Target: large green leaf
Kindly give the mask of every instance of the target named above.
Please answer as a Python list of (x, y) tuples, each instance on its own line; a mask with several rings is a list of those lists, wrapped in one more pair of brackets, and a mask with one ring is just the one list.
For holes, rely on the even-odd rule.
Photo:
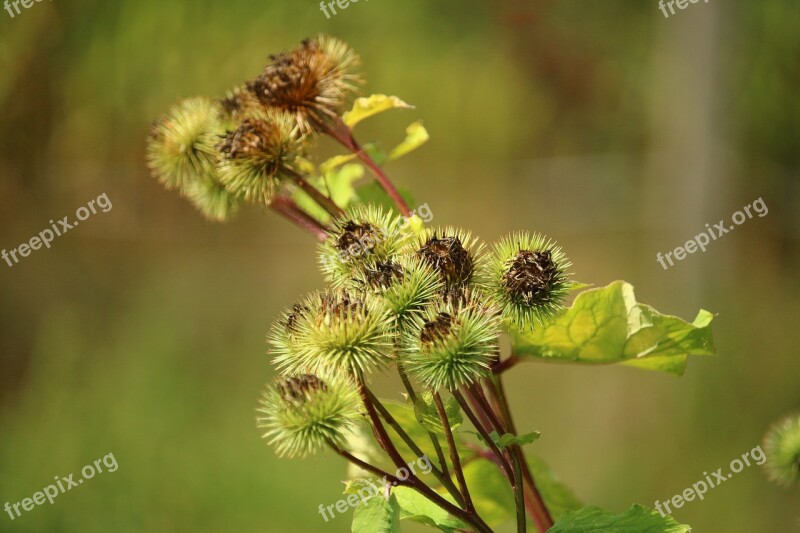
[(661, 314), (650, 306), (636, 302), (632, 285), (622, 281), (616, 281), (605, 287), (587, 290), (577, 296), (572, 306), (550, 324), (525, 332), (513, 332), (512, 339), (515, 354), (524, 357), (529, 356), (547, 360), (599, 364), (618, 363), (651, 370), (657, 370), (680, 375), (684, 373), (689, 355), (715, 355), (710, 325), (714, 315), (701, 309), (693, 323), (688, 323), (678, 317)]
[(526, 460), (535, 483), (547, 507), (554, 519), (558, 520), (564, 513), (580, 509), (583, 505), (570, 489), (559, 480), (544, 461), (538, 457), (531, 454), (526, 454)]
[[(393, 494), (396, 495), (400, 510), (400, 515), (401, 519), (406, 519), (422, 523), (439, 529), (444, 532), (451, 533), (457, 530), (468, 530), (469, 526), (465, 524), (459, 519), (451, 515), (426, 497), (414, 490), (407, 487), (397, 487), (393, 489)], [(442, 496), (448, 499), (452, 504), (452, 499), (448, 496)]]
[(357, 124), (361, 121), (371, 116), (390, 109), (399, 108), (413, 108), (413, 107), (395, 96), (389, 96), (382, 94), (374, 94), (368, 97), (360, 97), (355, 100), (351, 111), (345, 112), (342, 118), (345, 124), (352, 129)]
[(354, 533), (395, 533), (399, 532), (399, 508), (397, 499), (393, 493), (388, 500), (381, 495), (375, 496), (363, 503), (359, 503), (356, 507), (353, 516), (351, 531)]
[(409, 125), (406, 129), (406, 139), (391, 150), (387, 158), (387, 162), (397, 159), (418, 148), (424, 144), (429, 140), (429, 134), (420, 120)]
[(662, 516), (657, 512), (639, 505), (635, 505), (623, 514), (615, 515), (597, 507), (587, 507), (580, 510), (565, 514), (547, 533), (600, 533), (604, 532), (613, 533), (687, 533), (692, 530), (689, 526), (678, 524), (671, 516)]
[(493, 462), (483, 458), (477, 458), (464, 465), (463, 472), (474, 504), (477, 512), (489, 525), (494, 527), (510, 520), (515, 516), (516, 509), (514, 499), (513, 491), (507, 479)]

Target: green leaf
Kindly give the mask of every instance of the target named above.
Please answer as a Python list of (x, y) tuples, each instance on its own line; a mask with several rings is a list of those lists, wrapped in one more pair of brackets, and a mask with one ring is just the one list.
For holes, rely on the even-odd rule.
[(618, 363), (631, 366), (683, 375), (689, 355), (715, 355), (710, 323), (714, 315), (701, 309), (693, 323), (688, 323), (677, 317), (661, 314), (650, 306), (636, 302), (632, 285), (622, 281), (616, 281), (605, 287), (587, 290), (577, 296), (572, 306), (549, 324), (529, 332), (513, 332), (512, 339), (515, 354), (524, 357), (528, 356), (547, 360), (596, 364)]
[(568, 487), (561, 483), (545, 462), (540, 458), (531, 454), (526, 454), (526, 460), (537, 487), (547, 507), (554, 519), (558, 520), (564, 513), (580, 509), (583, 505), (580, 501)]
[(359, 503), (354, 512), (351, 530), (354, 533), (394, 533), (399, 532), (399, 508), (397, 499), (393, 493), (388, 500), (381, 495), (370, 498), (364, 503)]
[(501, 436), (494, 430), (490, 435), (490, 436), (500, 450), (508, 446), (515, 445), (523, 446), (534, 441), (540, 437), (540, 432), (533, 432), (521, 435), (515, 435), (508, 433), (506, 433)]
[(382, 94), (374, 94), (368, 97), (360, 97), (355, 100), (351, 111), (345, 112), (342, 118), (345, 124), (351, 129), (361, 121), (371, 116), (390, 109), (399, 108), (414, 108), (395, 96), (389, 96)]
[(466, 463), (463, 468), (464, 475), (474, 504), (479, 515), (491, 526), (497, 526), (513, 518), (516, 512), (513, 491), (508, 481), (494, 463), (484, 458), (477, 458)]
[[(308, 180), (312, 185), (325, 194), (330, 196), (335, 203), (344, 209), (357, 197), (353, 183), (364, 176), (364, 168), (359, 164), (346, 164), (340, 168), (333, 169), (326, 173), (324, 178), (315, 177)], [(326, 223), (330, 219), (330, 215), (302, 190), (297, 188), (293, 196), (294, 201), (303, 209), (316, 219)]]
[(356, 158), (356, 154), (343, 154), (341, 155), (337, 155), (330, 158), (320, 164), (319, 169), (320, 173), (324, 175), (328, 174), (336, 168)]
[[(414, 407), (415, 411), (415, 415), (420, 424), (426, 429), (440, 435), (444, 435), (444, 430), (433, 398), (433, 394), (429, 391), (424, 391), (418, 397), (418, 402)], [(453, 431), (460, 426), (463, 421), (463, 417), (458, 403), (452, 396), (443, 401), (449, 424)]]
[[(348, 436), (347, 441), (347, 447), (348, 451), (360, 459), (366, 462), (379, 467), (389, 472), (393, 472), (393, 465), (386, 454), (380, 447), (375, 439), (371, 427), (365, 419), (362, 423), (358, 424)], [(348, 464), (347, 475), (349, 479), (369, 478), (373, 476), (372, 473), (362, 469), (349, 461)]]
[(387, 158), (387, 162), (397, 159), (418, 148), (424, 144), (429, 140), (429, 134), (420, 120), (409, 125), (406, 129), (406, 138), (401, 143), (391, 150)]
[[(400, 518), (422, 523), (448, 533), (452, 533), (457, 530), (467, 530), (471, 528), (459, 519), (449, 514), (427, 498), (413, 489), (406, 487), (395, 487), (392, 492), (396, 495), (400, 511)], [(442, 495), (452, 503), (451, 497)]]
[[(358, 200), (363, 203), (370, 204), (374, 204), (383, 208), (389, 211), (397, 212), (397, 208), (392, 199), (388, 196), (383, 188), (376, 181), (372, 181), (359, 186), (355, 189)], [(399, 187), (398, 189), (402, 198), (406, 201), (407, 205), (415, 205), (414, 199), (409, 191), (405, 188)]]
[(678, 524), (671, 516), (662, 516), (657, 512), (639, 505), (634, 505), (631, 509), (624, 513), (616, 515), (597, 507), (586, 507), (580, 510), (565, 514), (547, 533), (596, 533), (600, 532), (617, 533), (687, 533), (691, 531), (690, 526)]

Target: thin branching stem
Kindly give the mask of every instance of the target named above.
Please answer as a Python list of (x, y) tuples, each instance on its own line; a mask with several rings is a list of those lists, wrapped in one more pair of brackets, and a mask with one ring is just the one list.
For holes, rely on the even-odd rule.
[(325, 241), (328, 237), (327, 229), (317, 220), (300, 208), (294, 201), (287, 197), (283, 196), (277, 196), (268, 203), (269, 207), (294, 224), (315, 236), (319, 241)]
[(323, 132), (329, 135), (358, 157), (370, 170), (379, 184), (393, 201), (402, 215), (406, 217), (412, 216), (410, 210), (407, 204), (397, 189), (392, 182), (379, 166), (359, 144), (354, 137), (349, 127), (342, 121), (340, 117), (336, 117), (334, 124), (326, 123), (320, 123), (319, 126)]
[(286, 170), (287, 175), (310, 197), (321, 207), (332, 216), (336, 218), (343, 216), (346, 213), (329, 197), (324, 194), (310, 183), (300, 174), (290, 170)]
[(500, 462), (504, 472), (509, 480), (513, 482), (513, 471), (510, 465), (492, 439), (488, 432), (473, 411), (464, 396), (458, 390), (453, 390), (452, 393), (458, 402), (462, 409), (487, 445), (496, 456)]
[[(448, 480), (450, 487), (447, 488), (452, 493), (457, 490), (450, 480), (450, 476), (447, 461), (437, 435), (431, 431), (428, 431), (429, 438), (436, 452), (443, 476)], [(401, 361), (397, 361), (397, 365), (398, 373), (412, 403), (416, 406), (419, 400), (418, 397)], [(463, 505), (463, 499), (460, 494), (457, 499), (459, 505)]]
[[(374, 394), (367, 387), (367, 391), (371, 400), (384, 419), (400, 437), (417, 457), (426, 457), (426, 455), (413, 440)], [(443, 472), (431, 464), (431, 470), (433, 474), (455, 499), (460, 506), (463, 506), (463, 500), (460, 494), (449, 478), (445, 476)]]
[[(519, 461), (524, 482), (525, 504), (529, 514), (540, 532), (544, 533), (553, 526), (553, 519), (536, 485), (528, 464), (520, 446), (513, 446), (513, 452)], [(516, 429), (507, 400), (500, 374), (494, 374), (487, 382), (487, 389), (492, 402), (499, 407), (499, 411), (504, 420), (506, 426), (511, 433), (516, 435)]]
[(444, 405), (438, 392), (434, 392), (433, 397), (448, 445), (451, 461), (456, 478), (459, 485), (460, 491), (463, 496), (466, 510), (470, 512), (474, 512), (474, 507), (462, 468), (459, 455)]
[[(493, 533), (489, 527), (477, 513), (463, 510), (445, 499), (424, 483), (415, 474), (409, 472), (407, 484), (425, 496), (434, 503), (449, 513), (474, 527), (478, 531), (482, 533)], [(372, 403), (363, 380), (359, 379), (357, 386), (378, 442), (387, 453), (398, 468), (406, 468), (404, 461), (391, 440), (382, 423), (375, 407)]]

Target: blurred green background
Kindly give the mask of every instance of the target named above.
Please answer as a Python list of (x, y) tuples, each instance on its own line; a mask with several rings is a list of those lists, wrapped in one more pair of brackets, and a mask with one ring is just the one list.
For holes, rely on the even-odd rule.
[[(13, 18), (0, 10), (0, 237), (0, 247), (11, 249), (104, 192), (114, 205), (10, 268), (1, 262), (0, 503), (19, 500), (110, 452), (120, 466), (13, 521), (0, 514), (1, 531), (349, 531), (350, 514), (324, 524), (316, 508), (340, 499), (344, 466), (336, 456), (300, 461), (278, 460), (259, 438), (253, 412), (261, 386), (272, 378), (264, 341), (267, 325), (296, 297), (321, 286), (312, 240), (272, 214), (246, 207), (232, 224), (211, 224), (148, 176), (142, 152), (149, 123), (180, 98), (198, 94), (217, 95), (260, 72), (269, 55), (321, 31), (347, 40), (363, 57), (367, 91), (397, 94), (417, 109), (390, 112), (359, 127), (361, 140), (379, 139), (388, 147), (401, 140), (404, 126), (421, 117), (433, 138), (426, 146), (388, 168), (391, 176), (434, 212), (434, 224), (463, 224), (488, 241), (516, 229), (539, 230), (558, 240), (573, 261), (576, 279), (601, 286), (620, 277), (634, 283), (640, 300), (690, 320), (701, 306), (719, 314), (714, 325), (719, 358), (692, 360), (684, 378), (613, 367), (593, 368), (531, 364), (514, 368), (507, 383), (520, 428), (543, 432), (535, 448), (584, 501), (619, 512), (636, 503), (665, 500), (757, 445), (768, 426), (779, 416), (800, 410), (798, 341), (800, 241), (800, 61), (800, 4), (794, 0), (700, 2), (665, 19), (654, 1), (375, 0), (357, 3), (327, 20), (315, 0), (258, 2), (228, 0), (40, 2)], [(759, 467), (751, 467), (674, 514), (699, 532), (798, 531), (800, 494), (770, 485)], [(769, 212), (665, 271), (654, 259), (761, 196)], [(379, 377), (377, 386), (384, 395), (398, 395), (398, 383)]]

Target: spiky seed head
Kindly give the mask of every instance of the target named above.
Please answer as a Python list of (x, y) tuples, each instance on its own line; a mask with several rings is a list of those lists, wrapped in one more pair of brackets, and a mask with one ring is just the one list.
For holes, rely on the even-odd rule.
[(192, 97), (177, 103), (168, 113), (153, 124), (149, 135), (146, 154), (148, 165), (154, 177), (168, 189), (185, 189), (189, 184), (205, 180), (214, 172), (217, 156), (216, 144), (224, 130), (224, 124), (221, 118), (221, 108), (219, 103), (204, 97)]
[(453, 390), (463, 385), (470, 385), (490, 373), (490, 366), (497, 351), (500, 331), (500, 310), (479, 292), (470, 290), (465, 292), (460, 304), (455, 306), (452, 302), (441, 302), (428, 308), (419, 316), (414, 317), (411, 326), (404, 332), (402, 357), (406, 368), (410, 375), (427, 386), (436, 390), (443, 389)]
[(305, 40), (296, 48), (271, 56), (272, 61), (260, 76), (247, 84), (247, 88), (253, 93), (263, 106), (280, 109), (290, 113), (304, 132), (317, 131), (324, 122), (339, 115), (349, 94), (355, 91), (355, 86), (361, 78), (351, 71), (361, 63), (359, 57), (343, 42), (328, 36), (322, 35), (312, 40)]
[(766, 456), (766, 462), (765, 467), (771, 480), (780, 485), (787, 486), (800, 483), (800, 415), (795, 415), (786, 418), (773, 426), (766, 435), (764, 442), (764, 452)]
[(300, 331), (299, 324), (301, 320), (306, 319), (305, 315), (310, 311), (309, 307), (303, 303), (296, 303), (290, 309), (284, 310), (280, 317), (273, 323), (267, 335), (267, 342), (270, 347), (269, 351), (273, 358), (272, 362), (280, 371), (285, 372), (290, 369), (296, 373), (307, 371), (300, 360), (297, 348), (302, 342), (299, 337)]
[(229, 220), (236, 214), (240, 203), (220, 182), (215, 169), (204, 179), (192, 182), (185, 187), (184, 196), (209, 220), (219, 222), (225, 222)]
[(420, 313), (425, 307), (434, 302), (444, 289), (444, 285), (439, 275), (427, 264), (417, 257), (405, 255), (382, 261), (374, 261), (368, 264), (355, 276), (353, 286), (359, 290), (383, 300), (391, 312), (399, 329), (404, 327), (412, 317)]
[(472, 282), (478, 266), (481, 265), (483, 245), (473, 238), (469, 232), (454, 228), (449, 227), (441, 229), (430, 229), (425, 231), (418, 243), (415, 255), (432, 267), (440, 276), (447, 290), (458, 290), (467, 287)]
[(520, 232), (505, 237), (495, 244), (491, 256), (486, 265), (486, 274), (481, 277), (481, 281), (490, 295), (499, 302), (504, 318), (518, 329), (527, 329), (550, 320), (563, 309), (563, 301), (572, 286), (567, 271), (571, 264), (562, 251), (554, 242), (539, 234)]
[(302, 154), (305, 140), (298, 132), (291, 118), (284, 113), (270, 110), (266, 112), (260, 111), (241, 120), (237, 127), (227, 133), (219, 144), (220, 156), (218, 167), (220, 181), (230, 193), (249, 202), (264, 204), (269, 203), (276, 191), (280, 181), (287, 173), (296, 171), (298, 159)]
[[(296, 315), (290, 331), (282, 337), (277, 337), (278, 342), (271, 341), (276, 350), (274, 362), (280, 371), (286, 373), (309, 372), (317, 373), (327, 371), (360, 377), (392, 360), (394, 341), (391, 315), (383, 302), (344, 291), (329, 291), (312, 294), (303, 304), (304, 311)], [(281, 339), (288, 348), (282, 348)]]
[(237, 87), (227, 92), (226, 97), (219, 100), (220, 105), (224, 116), (230, 119), (239, 121), (251, 114), (256, 114), (263, 108), (253, 93), (245, 87)]
[(408, 225), (402, 224), (402, 217), (394, 215), (374, 205), (359, 204), (349, 210), (346, 217), (342, 217), (333, 221), (334, 225), (327, 240), (319, 245), (319, 253), (320, 267), (327, 280), (336, 288), (351, 287), (354, 277), (370, 265), (393, 258), (412, 239), (413, 231)]
[(267, 431), (262, 435), (275, 450), (278, 456), (301, 457), (313, 454), (330, 443), (342, 448), (362, 415), (359, 395), (354, 384), (345, 379), (328, 376), (319, 377), (310, 373), (281, 377), (262, 394), (257, 411), (257, 426)]

